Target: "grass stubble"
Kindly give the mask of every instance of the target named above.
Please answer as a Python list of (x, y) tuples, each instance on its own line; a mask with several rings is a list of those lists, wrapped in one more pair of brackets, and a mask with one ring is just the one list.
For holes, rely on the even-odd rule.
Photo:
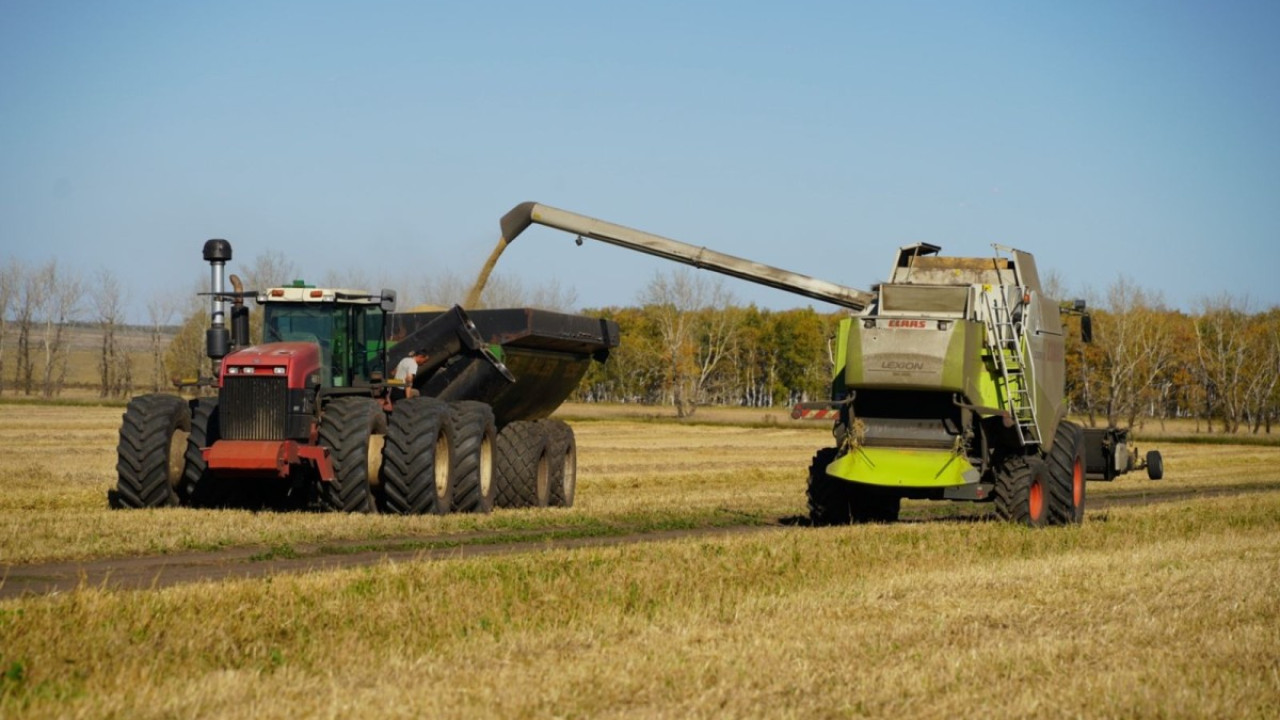
[[(616, 547), (420, 562), (133, 591), (96, 589), (0, 602), (0, 717), (387, 717), (616, 717), (1072, 716), (1277, 717), (1280, 706), (1280, 493), (1263, 493), (1093, 512), (1082, 527), (1035, 532), (1002, 524), (961, 520), (847, 528), (786, 528), (771, 533)], [(117, 409), (26, 409), (21, 419), (0, 405), (0, 560), (14, 562), (209, 547), (588, 523), (700, 522), (727, 511), (754, 517), (802, 512), (800, 472), (826, 432), (595, 421), (578, 424), (582, 469), (578, 507), (568, 512), (500, 512), (488, 518), (395, 518), (204, 511), (109, 512), (102, 499), (112, 480)], [(1218, 445), (1165, 448), (1170, 483), (1280, 482), (1280, 450)], [(1090, 485), (1095, 496), (1148, 481)]]

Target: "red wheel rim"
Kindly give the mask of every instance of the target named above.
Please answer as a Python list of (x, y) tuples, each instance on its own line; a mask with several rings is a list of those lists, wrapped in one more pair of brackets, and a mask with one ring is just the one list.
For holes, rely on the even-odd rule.
[(1030, 486), (1029, 501), (1029, 509), (1032, 520), (1037, 520), (1041, 519), (1043, 511), (1043, 488), (1041, 482), (1037, 480)]
[(1084, 503), (1084, 486), (1085, 482), (1082, 459), (1077, 458), (1073, 467), (1073, 505), (1078, 508)]

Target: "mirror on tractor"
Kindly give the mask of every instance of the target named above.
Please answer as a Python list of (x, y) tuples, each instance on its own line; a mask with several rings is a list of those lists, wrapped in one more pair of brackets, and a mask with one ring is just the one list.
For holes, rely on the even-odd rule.
[(380, 306), (384, 313), (392, 313), (396, 311), (397, 294), (394, 289), (383, 288), (380, 292)]
[(1092, 316), (1086, 313), (1081, 316), (1081, 339), (1084, 344), (1092, 343), (1093, 338), (1091, 317)]

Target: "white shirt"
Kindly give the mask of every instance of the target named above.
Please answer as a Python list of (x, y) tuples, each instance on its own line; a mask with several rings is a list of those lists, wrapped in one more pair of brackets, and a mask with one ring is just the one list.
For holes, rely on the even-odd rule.
[(404, 358), (397, 364), (394, 374), (394, 378), (401, 380), (408, 384), (418, 368), (418, 364), (413, 356), (411, 355)]

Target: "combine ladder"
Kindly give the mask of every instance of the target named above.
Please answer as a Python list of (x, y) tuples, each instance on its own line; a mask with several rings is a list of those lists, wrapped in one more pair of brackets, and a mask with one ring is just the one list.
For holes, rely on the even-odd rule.
[(1028, 352), (1024, 365), (1023, 347), (1028, 347), (1026, 343), (1026, 326), (1020, 317), (1015, 319), (1008, 295), (1009, 290), (1016, 290), (1019, 302), (1024, 295), (1023, 288), (1002, 286), (985, 289), (984, 294), (987, 312), (986, 326), (989, 351), (1002, 379), (1006, 397), (1006, 406), (1012, 418), (1022, 445), (1040, 444), (1041, 438), (1035, 418), (1034, 397), (1030, 387), (1031, 379), (1028, 374), (1031, 357)]

